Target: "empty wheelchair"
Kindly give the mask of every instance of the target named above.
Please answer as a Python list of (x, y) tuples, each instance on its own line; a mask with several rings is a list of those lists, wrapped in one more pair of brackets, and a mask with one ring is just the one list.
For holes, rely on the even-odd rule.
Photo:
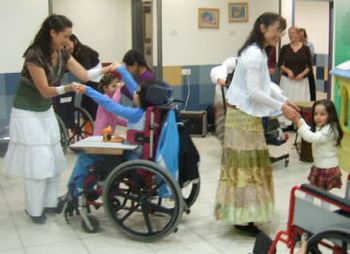
[(82, 139), (92, 135), (94, 126), (94, 121), (91, 116), (86, 109), (79, 106), (75, 106), (75, 93), (69, 93), (56, 97), (53, 101), (53, 105), (59, 125), (60, 129), (61, 141), (62, 146), (65, 152), (69, 145)]
[[(279, 231), (271, 245), (268, 254), (276, 253), (278, 242), (285, 243), (290, 250), (290, 254), (294, 251), (296, 240), (301, 234), (306, 233), (310, 236), (307, 245), (307, 253), (317, 254), (322, 253), (345, 254), (350, 253), (350, 187), (349, 185), (350, 177), (349, 173), (345, 197), (343, 198), (332, 194), (310, 184), (305, 184), (293, 187), (291, 191), (289, 210), (289, 216), (286, 230)], [(306, 197), (307, 195), (311, 196), (312, 200)]]

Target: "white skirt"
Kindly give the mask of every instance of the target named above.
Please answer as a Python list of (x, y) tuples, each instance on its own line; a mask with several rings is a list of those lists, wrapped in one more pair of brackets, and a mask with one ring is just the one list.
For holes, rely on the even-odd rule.
[(281, 77), (280, 86), (284, 93), (287, 98), (292, 101), (310, 101), (310, 96), (309, 83), (307, 77), (302, 80), (292, 80), (282, 75)]
[(12, 175), (23, 176), (28, 178), (39, 179), (51, 178), (60, 173), (67, 167), (67, 162), (60, 143), (60, 133), (58, 123), (54, 112), (52, 108), (44, 112), (36, 112), (12, 108), (9, 130), (10, 130), (10, 143), (5, 158), (5, 166), (4, 170), (6, 174)]
[[(289, 78), (282, 75), (281, 78), (280, 82), (280, 86), (283, 91), (285, 96), (291, 101), (295, 102), (300, 101), (310, 101), (310, 94), (309, 83), (307, 77), (302, 80), (295, 80), (289, 79)], [(283, 116), (279, 117), (279, 119), (282, 128), (286, 127), (292, 124), (292, 121), (289, 120)]]

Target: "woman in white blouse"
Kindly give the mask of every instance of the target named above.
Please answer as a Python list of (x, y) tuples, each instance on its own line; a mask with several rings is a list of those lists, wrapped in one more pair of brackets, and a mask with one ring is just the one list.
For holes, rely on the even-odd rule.
[(215, 214), (217, 219), (224, 220), (235, 225), (238, 229), (247, 231), (250, 235), (255, 235), (260, 232), (254, 223), (262, 223), (270, 220), (274, 210), (274, 196), (272, 170), (262, 125), (261, 117), (282, 114), (291, 119), (299, 116), (298, 108), (284, 96), (278, 86), (271, 82), (267, 64), (267, 56), (265, 50), (266, 46), (276, 46), (286, 25), (285, 21), (280, 15), (273, 13), (263, 13), (256, 21), (249, 37), (238, 53), (238, 60), (232, 82), (226, 96), (228, 104), (226, 117), (224, 147), (222, 156), (220, 177), (216, 195)]

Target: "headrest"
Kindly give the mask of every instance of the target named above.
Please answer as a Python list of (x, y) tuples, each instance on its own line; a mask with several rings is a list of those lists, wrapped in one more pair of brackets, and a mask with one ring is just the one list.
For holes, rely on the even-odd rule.
[(173, 89), (170, 85), (163, 81), (155, 81), (148, 84), (145, 98), (147, 102), (147, 103), (151, 104), (155, 106), (160, 106), (169, 103), (171, 97), (173, 93)]

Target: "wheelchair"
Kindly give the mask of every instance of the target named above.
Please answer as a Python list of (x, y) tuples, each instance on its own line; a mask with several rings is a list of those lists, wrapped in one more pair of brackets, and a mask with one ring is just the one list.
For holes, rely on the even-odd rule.
[[(345, 254), (350, 253), (350, 175), (349, 173), (347, 184), (345, 198), (334, 195), (310, 184), (303, 184), (299, 186), (294, 186), (290, 193), (289, 212), (289, 216), (287, 224), (287, 229), (278, 232), (269, 249), (268, 254), (276, 253), (277, 244), (281, 242), (287, 245), (291, 253), (293, 253), (298, 236), (305, 233), (310, 237), (307, 243), (307, 253), (317, 254), (322, 253)], [(313, 200), (309, 200), (304, 197), (307, 195), (313, 196)], [(329, 205), (329, 209), (321, 206), (322, 202)]]
[(53, 99), (53, 106), (59, 126), (60, 130), (60, 138), (62, 147), (65, 153), (69, 145), (74, 143), (93, 134), (94, 123), (93, 119), (87, 110), (79, 106), (75, 106), (75, 100), (76, 96), (75, 93), (68, 93), (57, 97)]
[[(96, 168), (85, 178), (83, 195), (79, 196), (77, 207), (78, 213), (81, 217), (83, 230), (91, 234), (99, 230), (99, 223), (96, 217), (91, 214), (91, 207), (98, 208), (102, 207), (110, 220), (118, 230), (131, 239), (146, 242), (162, 239), (171, 233), (176, 232), (183, 213), (190, 214), (190, 208), (195, 202), (199, 194), (200, 186), (200, 179), (197, 167), (186, 176), (180, 165), (179, 174), (179, 180), (175, 179), (166, 169), (155, 162), (156, 152), (160, 134), (167, 113), (171, 107), (147, 107), (145, 127), (144, 131), (130, 130), (126, 131), (128, 144), (143, 145), (142, 158), (137, 160), (124, 161), (110, 171), (103, 168)], [(192, 142), (192, 144), (196, 152), (195, 156), (184, 158), (190, 160), (197, 156), (199, 163), (199, 155)], [(185, 131), (185, 127), (180, 124), (180, 128)], [(95, 136), (87, 139), (99, 138), (103, 138)], [(67, 222), (69, 214), (65, 213)]]

